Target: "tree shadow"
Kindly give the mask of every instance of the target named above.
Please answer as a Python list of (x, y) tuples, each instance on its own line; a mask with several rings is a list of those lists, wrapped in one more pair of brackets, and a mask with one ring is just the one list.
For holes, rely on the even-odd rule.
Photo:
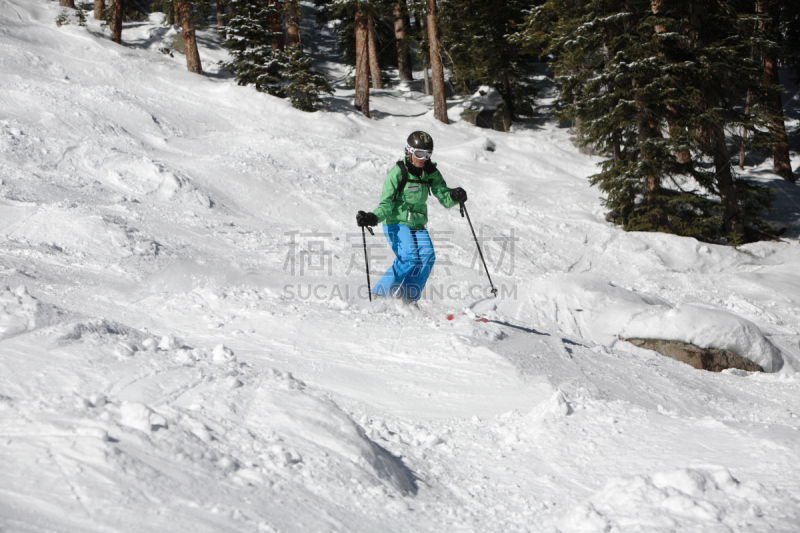
[[(197, 32), (196, 34), (196, 38), (198, 45), (202, 45), (202, 47), (212, 50), (221, 50), (221, 45), (218, 37), (213, 37), (206, 35), (205, 36)], [(205, 31), (215, 31), (209, 28), (209, 29)]]
[(753, 174), (760, 178), (760, 182), (772, 190), (775, 196), (775, 200), (772, 205), (773, 211), (764, 213), (763, 219), (779, 228), (787, 228), (782, 237), (795, 239), (800, 238), (800, 187), (776, 176), (769, 170), (760, 170)]
[[(172, 28), (168, 26), (154, 26), (152, 31), (147, 38), (133, 39), (125, 39), (125, 30), (135, 28), (142, 26), (150, 26), (153, 24), (149, 22), (131, 22), (124, 24), (123, 28), (122, 39), (125, 46), (133, 48), (145, 49), (149, 49), (155, 44), (162, 41), (166, 35)], [(170, 51), (172, 51), (172, 46), (170, 45)]]
[(512, 328), (521, 331), (542, 336), (550, 336), (550, 333), (540, 332), (534, 329), (522, 326), (517, 325), (504, 321), (500, 320), (486, 319), (487, 323), (493, 323)]

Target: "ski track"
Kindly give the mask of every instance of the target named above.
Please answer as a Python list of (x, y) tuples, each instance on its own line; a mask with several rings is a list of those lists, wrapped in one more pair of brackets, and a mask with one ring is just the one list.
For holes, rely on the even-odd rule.
[[(6, 378), (0, 385), (0, 529), (14, 531), (795, 531), (800, 520), (800, 415), (797, 241), (755, 243), (736, 250), (663, 234), (627, 234), (605, 222), (596, 191), (586, 183), (598, 159), (578, 154), (565, 131), (550, 123), (502, 135), (458, 122), (446, 127), (430, 117), (430, 98), (401, 87), (373, 92), (374, 121), (349, 111), (308, 114), (293, 111), (286, 102), (235, 86), (216, 66), (225, 51), (201, 48), (207, 78), (185, 72), (183, 57), (160, 54), (174, 32), (151, 21), (125, 27), (123, 48), (111, 43), (91, 16), (89, 30), (53, 24), (59, 6), (36, 0), (0, 0), (0, 371)], [(516, 291), (500, 301), (469, 297), (424, 300), (417, 306), (330, 297), (333, 286), (354, 288), (365, 283), (360, 233), (352, 222), (356, 210), (370, 207), (409, 130), (427, 129), (437, 141), (437, 160), (449, 185), (469, 190), (470, 212), (490, 263), (495, 284)], [(618, 340), (620, 329), (638, 317), (685, 305), (724, 311), (751, 322), (778, 349), (785, 364), (779, 374), (703, 373)], [(450, 283), (458, 291), (488, 284), (475, 256), (474, 242), (458, 212), (431, 205), (431, 228), (441, 234), (432, 284)], [(373, 283), (390, 262), (381, 232), (369, 237)], [(303, 262), (321, 241), (333, 264), (330, 273)], [(324, 285), (323, 298), (288, 297), (286, 286)], [(331, 99), (336, 108), (347, 108), (351, 90), (344, 87)], [(293, 231), (300, 263), (287, 263)], [(308, 30), (331, 41), (329, 26)]]

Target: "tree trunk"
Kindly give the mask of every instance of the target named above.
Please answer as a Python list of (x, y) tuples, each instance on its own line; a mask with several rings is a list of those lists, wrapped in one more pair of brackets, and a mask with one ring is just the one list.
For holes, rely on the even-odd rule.
[[(660, 133), (658, 126), (652, 118), (649, 111), (643, 102), (637, 100), (638, 116), (638, 136), (640, 144), (640, 160), (645, 161), (650, 160), (653, 156), (650, 150), (646, 149), (645, 144), (648, 140), (658, 137)], [(648, 170), (645, 171), (645, 190), (644, 199), (647, 204), (654, 205), (660, 192), (660, 176), (657, 170), (651, 167), (653, 165), (647, 165)], [(660, 220), (655, 222), (657, 226), (662, 225), (665, 221)]]
[(191, 72), (199, 74), (203, 74), (203, 72), (196, 41), (195, 28), (192, 10), (188, 0), (175, 0), (175, 8), (177, 12), (181, 27), (184, 46), (184, 51), (187, 61), (187, 69)]
[(381, 77), (381, 72), (379, 64), (373, 15), (369, 15), (368, 18), (367, 28), (368, 32), (368, 48), (369, 66), (372, 82), (373, 89), (383, 89), (383, 85)]
[(217, 25), (221, 27), (225, 25), (224, 15), (225, 13), (225, 5), (223, 0), (216, 0), (215, 4), (216, 12)]
[(287, 3), (285, 13), (286, 35), (286, 45), (288, 49), (294, 46), (300, 45), (300, 15), (297, 0), (292, 0)]
[(427, 5), (427, 20), (431, 67), (432, 84), (434, 103), (434, 118), (446, 124), (450, 124), (447, 114), (443, 68), (440, 51), (438, 33), (438, 17), (436, 0), (428, 0)]
[(700, 127), (701, 134), (712, 152), (716, 173), (715, 179), (723, 208), (723, 225), (728, 234), (735, 234), (744, 235), (744, 226), (732, 175), (729, 155), (726, 142), (724, 129), (718, 125), (714, 124)]
[(116, 0), (115, 5), (115, 9), (113, 18), (112, 33), (112, 41), (121, 45), (122, 41), (121, 39), (122, 33), (122, 25), (125, 7), (125, 0)]
[[(765, 104), (770, 116), (769, 131), (777, 137), (777, 142), (772, 148), (773, 164), (774, 172), (787, 181), (795, 184), (795, 178), (792, 171), (790, 162), (784, 118), (784, 114), (780, 94), (775, 94), (774, 96), (770, 96)], [(764, 71), (764, 84), (773, 88), (780, 85), (778, 74), (777, 51), (769, 49), (762, 51), (762, 60)], [(756, 5), (756, 11), (771, 17), (767, 4), (764, 0), (757, 0)], [(768, 38), (772, 37), (771, 22), (760, 22), (761, 29), (769, 34)]]
[(269, 0), (269, 5), (276, 11), (270, 16), (271, 20), (272, 44), (272, 50), (275, 51), (277, 50), (284, 51), (284, 43), (282, 23), (280, 12), (282, 3), (281, 0)]
[(512, 89), (508, 75), (508, 72), (504, 70), (501, 76), (501, 82), (500, 93), (504, 103), (503, 116), (503, 126), (505, 132), (509, 132), (515, 112)]
[[(663, 6), (664, 0), (650, 0), (651, 8), (651, 12), (657, 15)], [(664, 33), (667, 29), (663, 26), (659, 25), (655, 25), (654, 30), (658, 33)]]
[(430, 79), (429, 70), (429, 66), (427, 61), (425, 61), (424, 66), (424, 94), (427, 96), (431, 94)]
[(407, 35), (407, 8), (404, 0), (395, 2), (393, 10), (393, 14), (395, 18), (394, 24), (395, 40), (397, 54), (398, 72), (400, 79), (404, 81), (409, 81), (413, 80), (411, 60), (409, 49), (406, 39)]
[(69, 8), (76, 9), (75, 5), (74, 0), (59, 0), (59, 5), (62, 7), (67, 7)]
[(103, 13), (105, 9), (105, 0), (94, 0), (94, 18), (97, 20), (103, 20)]
[(367, 18), (359, 4), (356, 4), (355, 15), (356, 62), (355, 83), (355, 92), (354, 107), (367, 117), (370, 117), (369, 100), (369, 80), (368, 49), (367, 45), (368, 35), (368, 23)]
[[(742, 171), (744, 168), (746, 153), (746, 144), (748, 132), (746, 127), (742, 126), (742, 140), (740, 154), (739, 167)], [(748, 89), (746, 100), (745, 116), (748, 116), (750, 113), (751, 93)]]

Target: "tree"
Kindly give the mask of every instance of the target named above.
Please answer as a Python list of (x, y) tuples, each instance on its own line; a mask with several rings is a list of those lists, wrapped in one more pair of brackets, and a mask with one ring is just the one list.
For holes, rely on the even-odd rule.
[(319, 97), (320, 93), (333, 93), (329, 80), (325, 76), (315, 71), (311, 66), (312, 58), (304, 54), (302, 47), (299, 43), (288, 48), (289, 56), (286, 69), (283, 74), (288, 83), (286, 87), (286, 93), (295, 108), (308, 112), (313, 112), (323, 108), (323, 103)]
[(97, 20), (103, 20), (103, 14), (105, 10), (105, 0), (94, 0), (94, 18)]
[(111, 7), (113, 9), (112, 20), (112, 41), (121, 45), (122, 29), (122, 25), (126, 4), (125, 0), (114, 0)]
[(287, 49), (301, 44), (300, 33), (300, 12), (298, 2), (298, 0), (287, 0), (285, 3), (285, 7), (286, 43)]
[(276, 6), (263, 0), (230, 0), (228, 6), (230, 11), (228, 24), (220, 30), (224, 40), (223, 44), (229, 51), (233, 59), (223, 65), (235, 75), (238, 85), (254, 85), (256, 89), (278, 95), (282, 86), (281, 72), (285, 67), (285, 55), (274, 53), (273, 47), (274, 37), (272, 33)]
[(288, 53), (287, 66), (283, 74), (288, 83), (286, 87), (286, 92), (294, 107), (303, 111), (312, 112), (320, 109), (323, 105), (319, 95), (323, 93), (332, 94), (332, 88), (327, 78), (313, 69), (311, 57), (304, 54), (301, 41), (300, 26), (300, 16), (298, 0), (286, 0), (284, 9), (286, 32), (286, 46)]
[(432, 85), (432, 89), (434, 101), (434, 118), (446, 124), (450, 124), (447, 113), (444, 79), (443, 65), (440, 48), (437, 4), (436, 0), (427, 0), (427, 25), (430, 50)]
[(553, 65), (561, 85), (563, 116), (578, 121), (583, 145), (606, 157), (599, 172), (589, 179), (606, 194), (605, 205), (611, 208), (617, 221), (629, 230), (662, 231), (712, 240), (724, 236), (734, 243), (757, 238), (756, 233), (770, 229), (758, 216), (772, 202), (768, 191), (754, 183), (736, 177), (732, 169), (725, 132), (743, 126), (757, 133), (757, 146), (775, 138), (764, 132), (769, 119), (762, 108), (748, 114), (741, 113), (748, 90), (757, 96), (770, 93), (763, 83), (760, 66), (752, 57), (752, 49), (763, 40), (751, 20), (716, 0), (677, 0), (669, 3), (658, 0), (594, 0), (583, 4), (565, 0), (550, 0), (532, 10), (518, 39), (533, 52), (549, 51), (557, 58)]
[[(768, 39), (760, 51), (763, 66), (764, 84), (769, 87), (777, 89), (781, 87), (778, 74), (778, 57), (780, 48), (777, 44), (781, 10), (774, 0), (756, 0), (756, 12), (764, 16), (759, 22), (760, 29)], [(764, 101), (770, 115), (769, 128), (776, 139), (776, 144), (772, 147), (773, 167), (775, 173), (791, 183), (795, 181), (790, 162), (781, 96), (781, 92), (777, 90)]]
[(195, 31), (194, 14), (189, 0), (174, 0), (176, 10), (181, 27), (184, 46), (184, 51), (187, 61), (187, 69), (191, 72), (203, 75), (202, 63), (201, 63), (197, 46)]
[(522, 23), (526, 13), (533, 5), (532, 0), (462, 0), (458, 2), (448, 3), (441, 16), (442, 34), (442, 44), (450, 61), (453, 74), (451, 80), (466, 89), (469, 84), (488, 85), (494, 87), (502, 97), (505, 111), (505, 128), (507, 132), (512, 119), (516, 120), (520, 110), (532, 110), (532, 102), (535, 91), (529, 80), (534, 71), (534, 58), (522, 53), (520, 41), (512, 37), (518, 30), (518, 25)]
[(394, 3), (393, 7), (395, 42), (395, 46), (397, 54), (398, 72), (400, 79), (404, 81), (409, 81), (413, 80), (412, 67), (411, 60), (407, 38), (408, 37), (409, 19), (407, 7), (405, 0), (399, 0)]
[(225, 4), (223, 0), (215, 0), (215, 10), (217, 25), (220, 26), (225, 26), (224, 14), (225, 16)]
[(355, 3), (355, 42), (356, 48), (355, 89), (355, 94), (354, 107), (367, 117), (370, 118), (369, 99), (369, 81), (368, 77), (369, 67), (368, 34), (368, 17), (360, 3)]
[(74, 0), (59, 0), (59, 5), (62, 7), (67, 7), (69, 8), (76, 9), (75, 5)]
[(267, 0), (269, 4), (272, 8), (270, 17), (272, 38), (272, 49), (275, 50), (284, 51), (285, 48), (284, 37), (282, 29), (281, 15), (283, 10), (283, 4), (282, 0)]
[(376, 42), (376, 35), (374, 17), (371, 13), (368, 17), (367, 29), (368, 33), (367, 37), (369, 66), (373, 89), (383, 89), (382, 75), (378, 58), (378, 50)]
[[(239, 85), (254, 85), (256, 89), (281, 98), (289, 98), (293, 106), (304, 111), (315, 111), (323, 105), (318, 95), (332, 92), (328, 81), (324, 76), (314, 71), (311, 65), (312, 59), (303, 53), (299, 31), (299, 13), (296, 0), (281, 3), (261, 0), (230, 0), (230, 21), (221, 31), (225, 40), (223, 45), (228, 48), (233, 59), (224, 65), (235, 75)], [(287, 34), (296, 36), (298, 42), (283, 50), (275, 46), (276, 41), (274, 31), (284, 14), (286, 14)]]

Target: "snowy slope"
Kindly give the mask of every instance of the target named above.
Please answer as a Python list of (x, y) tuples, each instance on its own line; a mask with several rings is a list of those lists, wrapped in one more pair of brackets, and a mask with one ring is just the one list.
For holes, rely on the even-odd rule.
[[(59, 7), (43, 0), (0, 0), (0, 435), (0, 529), (11, 531), (796, 531), (800, 518), (800, 331), (798, 327), (800, 194), (757, 167), (752, 174), (777, 186), (786, 239), (733, 249), (662, 234), (626, 234), (604, 221), (597, 190), (587, 186), (597, 160), (577, 153), (566, 132), (549, 123), (504, 134), (433, 120), (430, 100), (406, 86), (373, 93), (374, 120), (353, 113), (345, 85), (330, 101), (333, 112), (306, 114), (224, 77), (215, 63), (224, 56), (211, 33), (200, 33), (205, 78), (186, 72), (182, 56), (160, 53), (176, 30), (150, 22), (125, 27), (123, 47), (111, 43), (93, 19), (88, 29), (53, 24)], [(456, 211), (429, 206), (439, 262), (420, 308), (366, 301), (362, 235), (353, 222), (357, 209), (374, 209), (385, 173), (399, 156), (407, 134), (421, 128), (434, 135), (438, 164), (450, 186), (463, 186), (501, 299), (482, 300), (487, 288), (467, 223)], [(701, 372), (618, 339), (633, 336), (664, 338), (733, 350), (763, 365), (767, 374)], [(373, 283), (391, 260), (380, 233), (368, 237)]]

